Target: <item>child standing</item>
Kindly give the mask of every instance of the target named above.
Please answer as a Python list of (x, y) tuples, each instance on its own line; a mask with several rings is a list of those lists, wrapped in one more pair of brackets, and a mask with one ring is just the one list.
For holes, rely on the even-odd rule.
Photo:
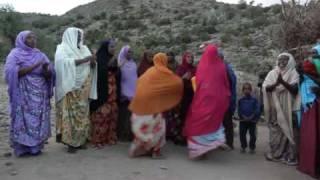
[(251, 95), (252, 91), (252, 85), (249, 83), (245, 83), (243, 86), (243, 92), (244, 96), (238, 101), (238, 113), (240, 120), (240, 132), (241, 152), (245, 153), (248, 145), (247, 143), (247, 139), (246, 135), (249, 130), (250, 138), (250, 144), (249, 142), (250, 153), (253, 154), (255, 153), (256, 143), (256, 125), (260, 117), (260, 111), (261, 113), (260, 106), (258, 100)]

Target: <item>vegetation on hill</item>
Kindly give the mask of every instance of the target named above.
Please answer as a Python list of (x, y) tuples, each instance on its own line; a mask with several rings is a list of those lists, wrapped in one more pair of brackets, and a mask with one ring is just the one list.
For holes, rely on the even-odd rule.
[(277, 5), (269, 7), (255, 6), (251, 3), (247, 3), (241, 0), (238, 5), (234, 5), (217, 2), (214, 0), (201, 0), (197, 1), (187, 0), (121, 0), (117, 1), (109, 0), (98, 0), (86, 5), (80, 6), (68, 12), (62, 16), (53, 16), (37, 14), (22, 14), (15, 12), (11, 7), (4, 7), (0, 9), (0, 22), (6, 26), (0, 26), (0, 58), (4, 59), (9, 49), (12, 47), (16, 33), (23, 29), (30, 29), (34, 31), (38, 34), (39, 46), (52, 60), (56, 45), (60, 42), (62, 33), (68, 26), (75, 26), (84, 29), (86, 44), (92, 48), (96, 48), (100, 41), (107, 38), (118, 38), (120, 46), (125, 43), (129, 43), (134, 48), (136, 58), (140, 58), (141, 51), (146, 48), (150, 48), (159, 51), (173, 51), (178, 54), (187, 49), (198, 53), (197, 48), (203, 41), (213, 40), (214, 41), (220, 41), (225, 50), (227, 59), (232, 62), (237, 70), (253, 73), (258, 73), (275, 55), (284, 46), (279, 39), (279, 34), (281, 26), (281, 5)]

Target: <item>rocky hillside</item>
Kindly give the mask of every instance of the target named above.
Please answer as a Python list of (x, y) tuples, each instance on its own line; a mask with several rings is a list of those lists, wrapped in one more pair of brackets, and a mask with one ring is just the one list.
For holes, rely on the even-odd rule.
[[(197, 50), (199, 45), (204, 41), (210, 40), (220, 42), (225, 49), (226, 58), (233, 63), (237, 70), (256, 74), (263, 70), (265, 64), (270, 62), (274, 57), (278, 50), (277, 41), (280, 7), (274, 6), (265, 8), (242, 3), (243, 4), (233, 5), (217, 2), (214, 0), (200, 0), (196, 1), (190, 0), (121, 0), (117, 1), (111, 0), (98, 0), (91, 3), (73, 9), (62, 16), (55, 16), (32, 14), (24, 14), (22, 17), (25, 27), (32, 29), (41, 34), (42, 39), (45, 39), (41, 47), (52, 57), (55, 49), (55, 45), (60, 41), (63, 30), (69, 26), (74, 26), (85, 29), (86, 35), (86, 43), (91, 47), (95, 47), (102, 39), (113, 37), (119, 39), (119, 46), (126, 42), (130, 43), (135, 50), (137, 58), (143, 49), (147, 48), (151, 48), (158, 51), (173, 51), (178, 54), (188, 49), (200, 55)], [(0, 54), (1, 58), (5, 54)]]

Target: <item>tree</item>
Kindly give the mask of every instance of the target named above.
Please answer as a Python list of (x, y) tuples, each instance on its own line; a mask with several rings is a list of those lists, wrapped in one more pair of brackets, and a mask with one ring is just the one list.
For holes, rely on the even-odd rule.
[(12, 6), (8, 5), (2, 5), (4, 6), (0, 6), (0, 23), (1, 25), (0, 30), (3, 35), (4, 36), (9, 39), (12, 47), (14, 47), (15, 43), (15, 39), (17, 34), (21, 31), (23, 30), (24, 26), (22, 19), (22, 17), (19, 13), (15, 12), (14, 8)]

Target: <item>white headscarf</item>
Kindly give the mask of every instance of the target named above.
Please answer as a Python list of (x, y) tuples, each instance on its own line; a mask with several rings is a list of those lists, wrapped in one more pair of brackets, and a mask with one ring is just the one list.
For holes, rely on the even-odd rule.
[[(91, 99), (97, 99), (97, 91), (96, 87), (97, 79), (97, 72), (95, 68), (90, 71), (90, 63), (84, 63), (80, 65), (76, 66), (75, 60), (82, 59), (86, 57), (91, 56), (91, 53), (87, 46), (83, 45), (83, 31), (78, 28), (73, 27), (66, 29), (63, 35), (62, 39), (62, 43), (57, 46), (55, 57), (56, 82), (56, 91), (55, 89), (56, 101), (61, 100), (67, 93), (76, 89), (80, 89), (85, 81), (88, 77), (91, 72), (92, 78), (90, 96)], [(80, 32), (81, 40), (78, 45), (78, 38)]]
[[(277, 81), (279, 74), (281, 74), (284, 81), (291, 85), (298, 84), (299, 82), (299, 75), (295, 68), (296, 64), (294, 58), (291, 54), (287, 53), (283, 53), (278, 56), (276, 67), (273, 70), (269, 72), (263, 84), (264, 107), (265, 113), (265, 118), (267, 121), (271, 121), (270, 117), (271, 118), (277, 117), (277, 122), (281, 128), (283, 132), (292, 144), (296, 144), (293, 137), (292, 116), (292, 112), (299, 107), (296, 107), (299, 102), (299, 95), (296, 96), (291, 94), (283, 85), (278, 85), (272, 93), (268, 93), (265, 88), (271, 85), (274, 85)], [(278, 66), (279, 62), (279, 58), (286, 55), (289, 59), (287, 66), (282, 70)], [(272, 115), (273, 112), (276, 115)], [(275, 111), (272, 110), (275, 109)]]

